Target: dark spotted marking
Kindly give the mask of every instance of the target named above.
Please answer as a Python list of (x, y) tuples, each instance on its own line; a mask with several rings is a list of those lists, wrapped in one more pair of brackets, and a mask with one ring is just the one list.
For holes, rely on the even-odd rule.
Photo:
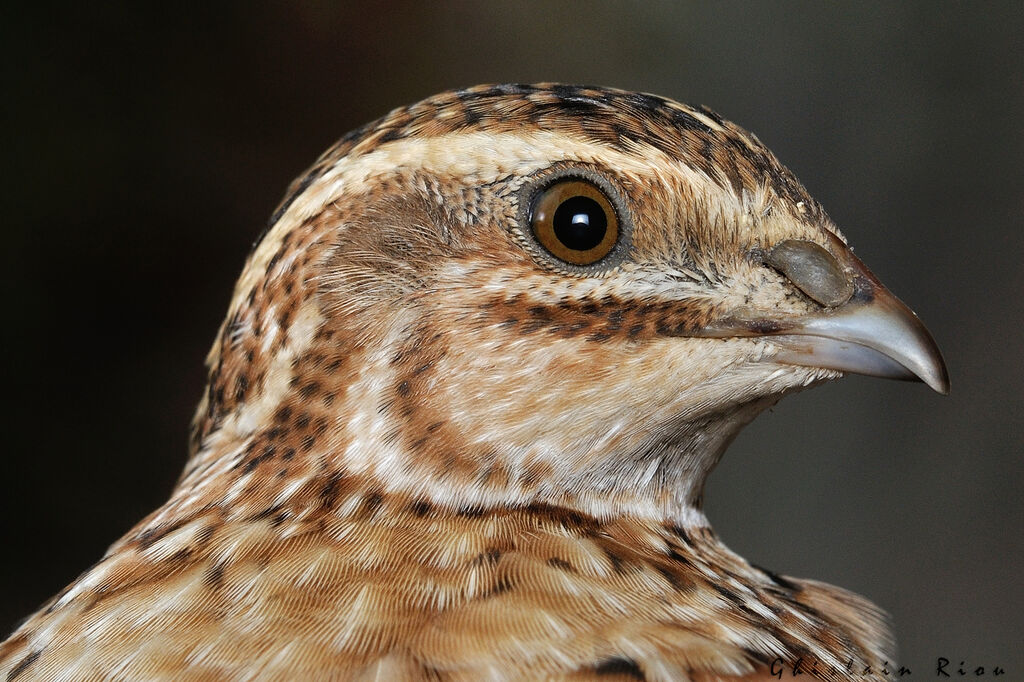
[(182, 527), (189, 519), (183, 518), (170, 523), (147, 529), (141, 532), (136, 538), (140, 549), (145, 550), (164, 537)]
[(361, 506), (361, 514), (366, 517), (372, 517), (383, 507), (384, 495), (376, 490), (365, 497)]
[(481, 518), (487, 511), (483, 506), (477, 505), (465, 505), (458, 508), (456, 512), (458, 516), (465, 518)]
[(601, 548), (611, 564), (614, 572), (619, 575), (626, 575), (625, 564), (625, 560), (617, 554), (608, 546), (602, 546)]
[[(501, 327), (514, 328), (523, 335), (546, 331), (567, 338), (581, 334), (590, 342), (603, 343), (614, 337), (636, 339), (642, 335), (684, 336), (704, 327), (714, 316), (716, 311), (710, 307), (689, 302), (671, 301), (635, 306), (611, 296), (607, 296), (598, 301), (591, 299), (572, 300), (563, 298), (553, 305), (532, 305), (528, 307), (516, 297), (505, 299), (497, 297), (490, 301), (490, 306), (477, 316), (481, 324), (493, 324)], [(627, 316), (635, 320), (628, 328), (625, 323)]]
[(551, 314), (550, 309), (545, 306), (536, 305), (530, 307), (528, 311), (533, 316), (542, 318), (546, 319), (550, 319)]
[(196, 535), (195, 541), (200, 547), (208, 543), (217, 529), (217, 525), (206, 525), (200, 529)]
[(40, 649), (32, 652), (27, 655), (13, 668), (9, 671), (6, 678), (8, 682), (10, 682), (18, 677), (40, 657), (42, 650)]
[(552, 557), (547, 560), (548, 565), (563, 571), (574, 573), (577, 572), (574, 566), (566, 560), (556, 557)]
[(615, 657), (604, 660), (593, 667), (593, 672), (597, 675), (603, 675), (614, 676), (612, 675), (626, 676), (636, 680), (645, 681), (647, 678), (637, 663), (632, 659), (625, 657)]
[[(283, 254), (284, 246), (282, 243), (282, 247), (278, 249), (276, 253), (272, 256), (267, 265), (266, 269), (268, 273), (273, 270), (273, 269), (280, 260)], [(266, 288), (266, 281), (264, 285)]]
[(649, 111), (659, 110), (667, 106), (668, 102), (663, 98), (656, 95), (645, 93), (629, 93), (625, 98), (641, 109), (645, 109)]
[(480, 594), (480, 599), (487, 599), (499, 596), (514, 589), (515, 586), (510, 575), (501, 575), (489, 588)]
[(247, 375), (243, 373), (236, 377), (235, 399), (239, 402), (243, 401), (248, 390), (249, 386), (249, 380)]
[(203, 575), (203, 583), (209, 588), (213, 590), (218, 590), (222, 586), (225, 569), (225, 566), (221, 563), (216, 563), (207, 567)]
[(552, 325), (552, 321), (549, 317), (538, 316), (524, 322), (519, 328), (521, 333), (531, 333)]
[(302, 386), (299, 390), (299, 395), (303, 400), (307, 400), (320, 390), (320, 383), (314, 380), (315, 381), (310, 381)]
[(432, 505), (428, 502), (424, 500), (415, 500), (410, 506), (410, 510), (418, 517), (423, 517), (429, 514), (433, 511)]
[(464, 127), (467, 128), (472, 127), (480, 122), (484, 117), (484, 113), (472, 106), (466, 106), (464, 113)]
[(791, 591), (796, 592), (802, 591), (802, 587), (799, 585), (788, 580), (776, 573), (757, 564), (751, 564), (751, 566), (764, 574), (774, 583), (779, 586)]
[(470, 563), (474, 566), (481, 566), (485, 564), (493, 565), (497, 564), (503, 554), (500, 549), (492, 547), (477, 555)]
[(327, 509), (333, 508), (336, 504), (340, 491), (340, 485), (345, 476), (340, 472), (334, 472), (322, 486), (318, 493), (318, 497), (321, 507)]
[(328, 419), (320, 415), (314, 422), (314, 434), (318, 436), (323, 435), (328, 430), (329, 424)]
[(709, 526), (704, 526), (694, 530), (694, 533), (699, 536), (702, 540), (710, 543), (717, 541), (717, 537), (713, 529)]
[[(245, 464), (244, 469), (244, 473), (250, 473), (262, 463), (274, 457), (277, 450), (276, 446), (272, 445), (266, 445), (261, 453), (249, 459)], [(238, 468), (237, 464), (234, 468)]]
[(402, 139), (403, 135), (401, 130), (397, 128), (392, 128), (394, 129), (387, 130), (378, 138), (378, 142), (382, 144), (388, 142), (396, 140)]
[(685, 555), (680, 553), (674, 549), (670, 548), (669, 553), (669, 557), (674, 561), (688, 567), (693, 567), (693, 563), (690, 558)]
[(682, 527), (675, 524), (668, 524), (666, 527), (673, 535), (687, 545), (692, 547), (692, 542), (685, 528)]
[(251, 515), (248, 519), (250, 521), (260, 521), (271, 517), (281, 511), (283, 507), (279, 503), (265, 508), (255, 514)]
[(656, 570), (667, 580), (674, 590), (682, 592), (693, 590), (694, 584), (683, 577), (680, 573), (665, 566), (655, 566)]
[(595, 536), (600, 532), (601, 526), (597, 520), (582, 513), (562, 507), (558, 507), (539, 503), (535, 503), (522, 509), (542, 521), (547, 521), (560, 526), (565, 530), (580, 536)]

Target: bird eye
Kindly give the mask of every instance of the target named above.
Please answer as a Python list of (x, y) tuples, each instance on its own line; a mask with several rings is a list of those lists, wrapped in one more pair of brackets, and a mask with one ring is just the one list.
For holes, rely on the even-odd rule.
[(538, 192), (533, 204), (530, 219), (531, 228), (536, 241), (555, 257), (569, 264), (582, 266), (591, 265), (598, 262), (613, 250), (619, 238), (620, 229), (618, 216), (609, 199), (601, 189), (591, 182), (576, 178), (562, 178)]

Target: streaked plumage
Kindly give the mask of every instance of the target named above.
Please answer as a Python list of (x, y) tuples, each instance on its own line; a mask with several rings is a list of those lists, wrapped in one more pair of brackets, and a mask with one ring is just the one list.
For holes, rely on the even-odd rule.
[[(784, 394), (853, 370), (886, 375), (914, 374), (944, 392), (945, 370), (927, 331), (856, 260), (820, 206), (758, 140), (709, 111), (651, 96), (604, 89), (544, 85), (482, 87), (438, 95), (349, 133), (296, 182), (247, 262), (209, 358), (209, 382), (193, 424), (191, 457), (172, 498), (119, 540), (101, 561), (34, 615), (0, 647), (0, 670), (10, 679), (540, 679), (761, 680), (777, 658), (788, 667), (800, 659), (823, 680), (877, 679), (892, 641), (880, 610), (861, 598), (822, 583), (781, 577), (747, 563), (716, 540), (700, 508), (704, 480), (738, 430)], [(590, 266), (553, 257), (536, 234), (536, 195), (566, 178), (576, 178), (612, 204), (621, 235), (609, 254)]]

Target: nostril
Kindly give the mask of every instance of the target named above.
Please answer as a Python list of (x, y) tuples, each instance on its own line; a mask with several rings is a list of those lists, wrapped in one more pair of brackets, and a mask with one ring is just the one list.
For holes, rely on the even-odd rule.
[(821, 246), (813, 242), (798, 240), (784, 240), (772, 248), (767, 254), (764, 260), (766, 264), (781, 273), (803, 293), (821, 305), (827, 307), (835, 307), (848, 301), (853, 293), (853, 285), (844, 269), (833, 255)]

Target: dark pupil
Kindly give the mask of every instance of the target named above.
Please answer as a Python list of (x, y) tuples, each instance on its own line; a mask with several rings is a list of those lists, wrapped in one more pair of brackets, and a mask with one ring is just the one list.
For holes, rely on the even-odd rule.
[(563, 201), (557, 208), (553, 217), (553, 229), (558, 240), (569, 249), (584, 251), (592, 249), (601, 243), (607, 230), (607, 219), (600, 205), (594, 200), (584, 196), (576, 196)]

